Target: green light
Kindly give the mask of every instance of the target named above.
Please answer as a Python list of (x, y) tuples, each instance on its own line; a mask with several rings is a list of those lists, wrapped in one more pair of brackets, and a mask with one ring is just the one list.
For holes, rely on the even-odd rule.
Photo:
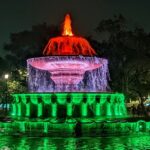
[(88, 113), (87, 110), (87, 104), (86, 103), (82, 103), (81, 106), (81, 115), (82, 117), (86, 117)]
[[(60, 123), (59, 124), (56, 120), (52, 122), (47, 120), (42, 121), (42, 120), (36, 120), (30, 121), (32, 120), (26, 121), (21, 121), (5, 122), (0, 122), (0, 134), (12, 135), (12, 133), (18, 133), (27, 134), (27, 133), (31, 134), (35, 136), (37, 135), (38, 136), (42, 134), (57, 136), (60, 134), (68, 134), (71, 136), (73, 136), (75, 132), (75, 128), (77, 124), (77, 122), (73, 119), (69, 119), (64, 122)], [(98, 135), (98, 137), (101, 133), (112, 134), (117, 132), (118, 134), (127, 133), (147, 132), (150, 132), (150, 122), (141, 121), (135, 122), (122, 122), (121, 120), (117, 122), (112, 120), (107, 121), (107, 120), (99, 122), (100, 123), (98, 123), (94, 121), (93, 123), (92, 119), (85, 118), (81, 118), (83, 119), (80, 119), (81, 124), (80, 124), (83, 135), (84, 135), (85, 132), (85, 135)]]
[(57, 104), (53, 103), (55, 104), (52, 104), (52, 117), (57, 117)]
[(94, 115), (98, 116), (101, 116), (101, 107), (100, 103), (96, 103), (95, 109), (97, 110), (95, 110), (96, 114)]
[(29, 138), (25, 136), (13, 137), (15, 136), (0, 136), (0, 138), (2, 142), (0, 142), (0, 148), (1, 150), (5, 149), (29, 150), (55, 150), (59, 149), (68, 150), (77, 150), (75, 149), (82, 150), (88, 149), (99, 150), (103, 150), (101, 149), (110, 150), (112, 149), (117, 150), (123, 150), (128, 149), (133, 150), (131, 149), (138, 150), (150, 149), (150, 143), (147, 141), (150, 141), (150, 137), (148, 133), (137, 133), (135, 134), (130, 134), (122, 136), (98, 137), (91, 137), (85, 138), (87, 137), (82, 138), (64, 137), (66, 138), (55, 137), (57, 138), (45, 137)]
[(21, 104), (19, 103), (17, 104), (17, 108), (18, 112), (17, 110), (18, 114), (16, 115), (21, 116)]
[(41, 117), (42, 115), (42, 104), (40, 102), (38, 105), (38, 115), (36, 116)]
[(20, 126), (19, 124), (20, 128), (21, 133), (22, 132), (25, 132), (26, 130), (25, 126), (25, 122), (23, 121), (24, 122), (19, 122)]
[[(42, 117), (46, 118), (57, 118), (59, 117), (57, 116), (78, 118), (87, 117), (87, 118), (92, 117), (123, 117), (127, 115), (126, 108), (124, 100), (124, 95), (119, 93), (54, 93), (31, 93), (27, 94), (13, 94), (13, 98), (14, 98), (12, 105), (12, 113), (11, 111), (12, 116), (21, 117), (27, 117), (38, 118)], [(77, 114), (76, 110), (80, 111)]]
[(42, 123), (44, 124), (44, 133), (48, 133), (48, 122), (47, 122)]
[(15, 103), (13, 103), (12, 106), (12, 110), (13, 110), (11, 115), (14, 116), (18, 115), (17, 114), (17, 108)]
[(67, 116), (70, 117), (72, 116), (73, 111), (73, 107), (71, 103), (68, 103), (67, 106)]
[(30, 117), (30, 103), (29, 103), (27, 104), (26, 105), (26, 117)]

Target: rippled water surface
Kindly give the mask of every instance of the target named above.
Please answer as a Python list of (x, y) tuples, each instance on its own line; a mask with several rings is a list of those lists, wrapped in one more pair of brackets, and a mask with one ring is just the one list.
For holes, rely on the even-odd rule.
[(99, 149), (106, 150), (145, 150), (150, 149), (150, 134), (146, 133), (138, 133), (138, 134), (123, 136), (100, 137), (93, 137), (73, 138), (60, 138), (40, 137), (18, 137), (4, 136), (0, 136), (0, 150), (48, 150), (101, 150)]

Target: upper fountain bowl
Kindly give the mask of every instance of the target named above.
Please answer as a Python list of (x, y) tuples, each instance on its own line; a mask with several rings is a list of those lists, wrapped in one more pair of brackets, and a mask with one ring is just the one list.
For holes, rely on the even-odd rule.
[(100, 67), (105, 59), (103, 59), (95, 57), (74, 56), (53, 56), (49, 57), (44, 57), (32, 58), (27, 60), (28, 65), (30, 65), (35, 68), (48, 71), (51, 73), (51, 79), (58, 85), (69, 84), (67, 85), (74, 84), (78, 84), (83, 78), (85, 72), (88, 71), (96, 69)]

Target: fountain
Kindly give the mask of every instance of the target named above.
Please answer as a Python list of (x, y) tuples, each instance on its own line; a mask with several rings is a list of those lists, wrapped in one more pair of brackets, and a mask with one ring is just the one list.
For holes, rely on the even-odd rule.
[(86, 39), (74, 35), (71, 26), (71, 20), (68, 13), (65, 18), (62, 36), (50, 39), (43, 52), (44, 56), (45, 57), (31, 58), (27, 60), (28, 78), (28, 85), (30, 93), (20, 94), (12, 94), (13, 99), (11, 113), (13, 120), (11, 123), (1, 123), (0, 126), (4, 132), (15, 133), (17, 132), (32, 135), (47, 135), (51, 136), (70, 135), (81, 128), (82, 132), (85, 135), (90, 132), (95, 133), (105, 133), (127, 132), (134, 129), (140, 130), (140, 126), (145, 129), (149, 129), (150, 125), (142, 122), (130, 123), (121, 118), (127, 117), (127, 113), (123, 94), (111, 92), (108, 83), (109, 74), (108, 71), (108, 63), (107, 59), (97, 57), (94, 49), (90, 45)]

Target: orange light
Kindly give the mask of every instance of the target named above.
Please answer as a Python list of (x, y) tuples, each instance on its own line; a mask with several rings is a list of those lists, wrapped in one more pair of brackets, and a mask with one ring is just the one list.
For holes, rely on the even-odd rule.
[(62, 36), (55, 37), (50, 39), (43, 51), (44, 56), (45, 55), (62, 56), (76, 56), (80, 55), (87, 56), (92, 56), (96, 55), (96, 54), (95, 50), (91, 47), (88, 41), (84, 38), (78, 36), (74, 36), (74, 34), (72, 32), (71, 23), (71, 19), (69, 14), (66, 14), (63, 24), (63, 27)]
[(69, 14), (66, 14), (65, 19), (63, 25), (63, 30), (62, 35), (65, 36), (73, 36), (71, 24), (71, 19)]

